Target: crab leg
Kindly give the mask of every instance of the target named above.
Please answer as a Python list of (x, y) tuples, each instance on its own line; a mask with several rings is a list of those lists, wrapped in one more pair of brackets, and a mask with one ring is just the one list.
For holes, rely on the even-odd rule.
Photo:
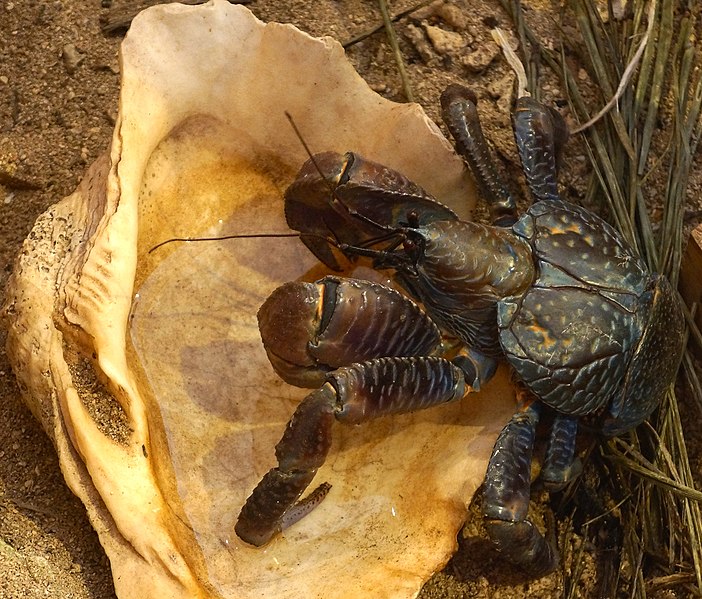
[(430, 357), (402, 357), (398, 358), (382, 358), (338, 369), (328, 374), (326, 384), (306, 397), (299, 405), (288, 424), (281, 440), (276, 447), (277, 466), (269, 471), (258, 484), (242, 508), (235, 530), (242, 540), (256, 546), (264, 545), (291, 520), (298, 519), (306, 514), (304, 507), (298, 515), (296, 503), (315, 475), (318, 468), (324, 463), (332, 442), (332, 424), (334, 419), (346, 424), (360, 424), (384, 415), (410, 412), (462, 398), (466, 389), (466, 378), (472, 382), (477, 373), (471, 372), (466, 377), (462, 369), (445, 359)]
[(513, 128), (516, 142), (526, 179), (535, 201), (559, 199), (557, 178), (558, 170), (558, 157), (568, 137), (568, 131), (563, 117), (556, 111), (529, 97), (525, 96), (518, 98), (513, 115)]
[(561, 489), (571, 480), (578, 476), (583, 468), (579, 459), (575, 458), (575, 454), (578, 422), (578, 416), (563, 414), (557, 414), (552, 425), (550, 438), (543, 467), (541, 471), (540, 477), (546, 488), (551, 491), (557, 491)]
[(558, 562), (558, 554), (555, 543), (546, 541), (542, 535), (527, 518), (530, 497), (531, 463), (535, 432), (539, 417), (539, 404), (532, 404), (515, 414), (499, 435), (489, 462), (486, 475), (483, 502), (486, 530), (500, 552), (511, 561), (538, 577), (553, 570)]
[(509, 192), (494, 164), (489, 148), (482, 131), (476, 107), (477, 99), (475, 93), (463, 86), (455, 84), (450, 86), (441, 94), (442, 118), (454, 139), (456, 149), (469, 166), (478, 186), (481, 196), (488, 203), (493, 224), (499, 226), (511, 226), (517, 219), (516, 202)]

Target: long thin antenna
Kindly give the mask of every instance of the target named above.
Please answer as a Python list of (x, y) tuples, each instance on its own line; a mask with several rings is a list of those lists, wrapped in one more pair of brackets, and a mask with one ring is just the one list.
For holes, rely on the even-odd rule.
[(193, 237), (171, 238), (160, 243), (152, 247), (147, 253), (151, 253), (163, 246), (173, 242), (209, 241), (219, 241), (232, 239), (255, 238), (274, 238), (295, 237), (299, 237), (299, 233), (268, 233), (266, 234), (235, 234), (213, 237)]
[(291, 114), (286, 110), (284, 113), (295, 133), (305, 150), (309, 158), (320, 176), (325, 182), (330, 191), (332, 197), (338, 200), (335, 187), (328, 177), (322, 170), (317, 161), (314, 154), (311, 151), (295, 122)]

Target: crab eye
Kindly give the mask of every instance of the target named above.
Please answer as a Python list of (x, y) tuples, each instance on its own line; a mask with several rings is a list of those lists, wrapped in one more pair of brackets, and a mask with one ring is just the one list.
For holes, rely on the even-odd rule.
[(403, 242), (403, 247), (406, 253), (410, 255), (414, 255), (417, 251), (418, 245), (416, 241), (412, 239), (406, 238)]

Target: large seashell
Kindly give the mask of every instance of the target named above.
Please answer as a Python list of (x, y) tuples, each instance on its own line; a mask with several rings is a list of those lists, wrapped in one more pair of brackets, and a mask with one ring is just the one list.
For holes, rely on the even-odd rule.
[(494, 438), (512, 410), (511, 391), (503, 373), (484, 391), (454, 405), (353, 428), (337, 427), (330, 458), (317, 476), (332, 483), (333, 490), (318, 509), (261, 550), (244, 545), (233, 533), (233, 523), (246, 496), (275, 459), (273, 448), (303, 391), (289, 387), (275, 377), (259, 341), (255, 313), (266, 296), (281, 282), (304, 276), (316, 263), (297, 239), (235, 240), (220, 243), (172, 244), (149, 254), (155, 244), (170, 237), (285, 230), (281, 195), (306, 157), (283, 112), (290, 112), (314, 150), (353, 150), (402, 171), (465, 216), (472, 188), (460, 160), (417, 105), (397, 105), (373, 94), (345, 60), (342, 48), (331, 39), (314, 39), (287, 25), (259, 23), (246, 9), (219, 0), (198, 8), (169, 4), (147, 10), (136, 19), (122, 46), (122, 84), (119, 116), (109, 153), (91, 166), (78, 189), (39, 218), (17, 262), (3, 310), (9, 326), (8, 352), (29, 406), (54, 441), (67, 482), (84, 503), (110, 559), (119, 597), (410, 597), (451, 556), (469, 498), (480, 483)]

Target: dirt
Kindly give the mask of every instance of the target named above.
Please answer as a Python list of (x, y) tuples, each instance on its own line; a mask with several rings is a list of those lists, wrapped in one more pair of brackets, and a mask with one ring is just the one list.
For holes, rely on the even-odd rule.
[[(0, 287), (6, 283), (14, 258), (37, 217), (51, 204), (73, 191), (90, 163), (108, 147), (118, 109), (120, 33), (104, 34), (100, 20), (134, 11), (136, 2), (59, 0), (7, 0), (0, 4), (0, 267)], [(23, 404), (4, 350), (6, 332), (0, 329), (0, 598), (38, 597), (107, 598), (114, 596), (109, 564), (83, 508), (63, 482), (52, 444)], [(438, 121), (438, 95), (448, 83), (462, 81), (478, 90), (484, 123), (507, 171), (516, 165), (508, 113), (514, 77), (491, 40), (488, 25), (496, 21), (509, 30), (510, 22), (496, 0), (457, 0), (435, 3), (400, 20), (396, 28), (415, 99)], [(556, 597), (565, 593), (562, 573), (531, 582), (516, 570), (506, 566), (480, 533), (480, 518), (474, 513), (459, 555), (427, 584), (421, 596), (425, 599), (456, 597)], [(383, 23), (377, 3), (358, 0), (256, 0), (247, 5), (261, 19), (292, 23), (313, 35), (329, 35), (345, 42)], [(388, 39), (382, 30), (349, 47), (348, 56), (373, 89), (392, 100), (406, 100)], [(587, 167), (576, 145), (566, 156), (567, 194), (576, 201), (584, 195)], [(548, 12), (539, 3), (526, 9), (525, 17), (546, 43), (553, 36), (560, 3), (554, 1)], [(565, 98), (552, 74), (545, 73), (541, 85), (544, 101), (563, 105)], [(591, 596), (595, 593), (594, 573), (588, 570), (574, 596)], [(390, 5), (393, 15), (412, 6), (417, 2), (397, 0)], [(699, 177), (692, 184), (700, 188)]]

